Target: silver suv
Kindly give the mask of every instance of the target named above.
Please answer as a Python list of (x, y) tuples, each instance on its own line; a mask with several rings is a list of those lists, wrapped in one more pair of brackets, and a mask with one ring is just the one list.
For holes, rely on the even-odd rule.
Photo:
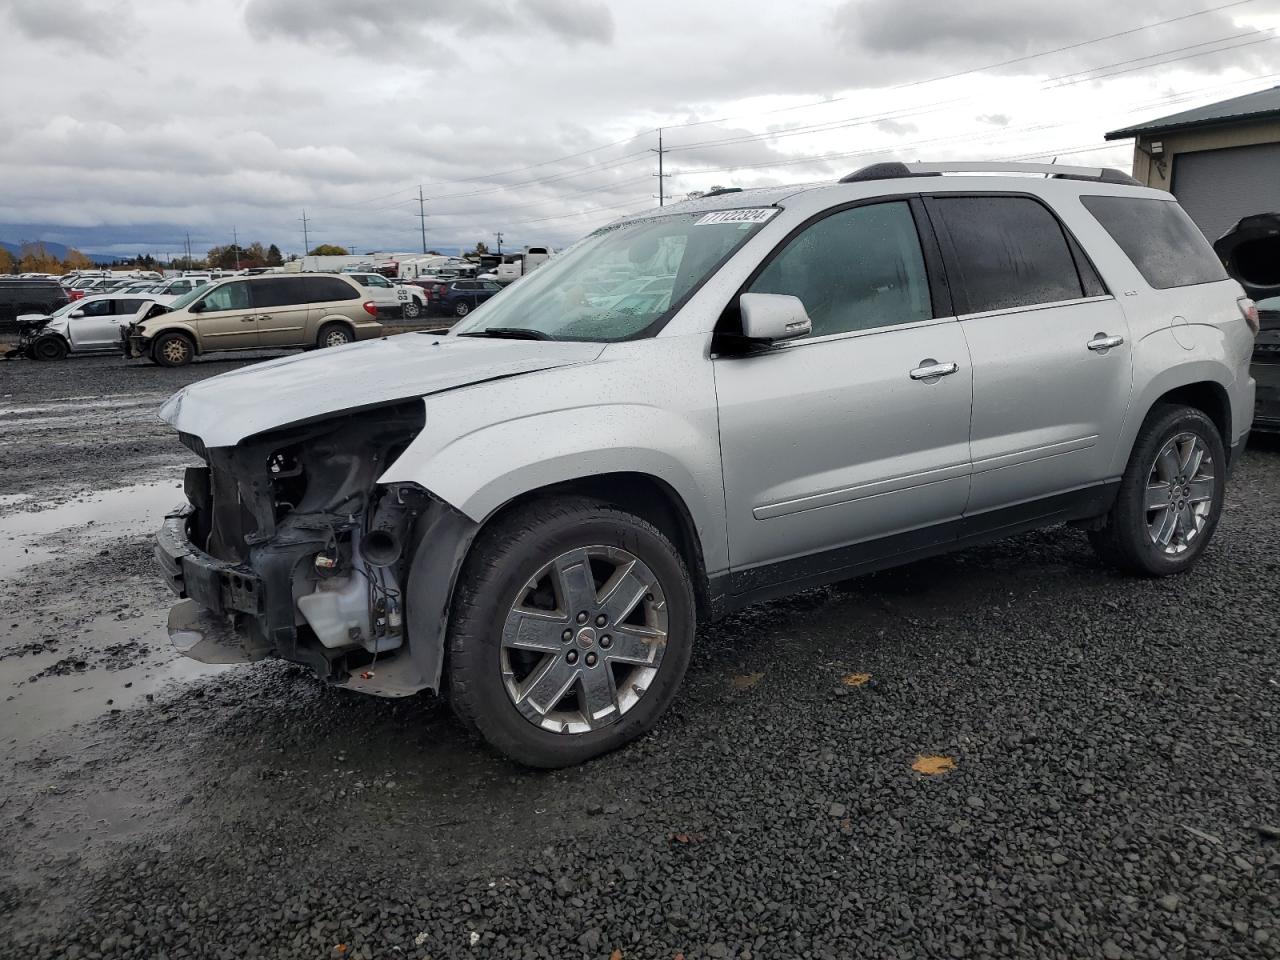
[(1110, 170), (1032, 166), (881, 164), (826, 185), (725, 193), (623, 219), (597, 231), (478, 309), (447, 336), (412, 334), (243, 369), (184, 388), (160, 413), (207, 464), (187, 472), (188, 504), (167, 517), (156, 552), (179, 602), (169, 618), (176, 646), (195, 658), (222, 662), (275, 656), (309, 665), (327, 682), (385, 697), (446, 690), (455, 711), (503, 753), (531, 766), (565, 766), (617, 747), (651, 728), (676, 696), (698, 626), (753, 602), (1050, 524), (1079, 524), (1105, 559), (1139, 576), (1183, 573), (1204, 551), (1219, 520), (1227, 476), (1247, 437), (1255, 398), (1249, 367), (1257, 314), (1174, 199)]

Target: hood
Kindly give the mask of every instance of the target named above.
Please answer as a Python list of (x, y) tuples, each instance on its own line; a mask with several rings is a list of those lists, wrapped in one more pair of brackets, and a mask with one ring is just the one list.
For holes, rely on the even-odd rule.
[(338, 347), (253, 365), (193, 384), (170, 397), (160, 409), (160, 418), (180, 431), (199, 437), (207, 447), (233, 446), (245, 438), (268, 430), (343, 412), (426, 395), (466, 385), (593, 360), (603, 352), (604, 344), (453, 337), (413, 333)]

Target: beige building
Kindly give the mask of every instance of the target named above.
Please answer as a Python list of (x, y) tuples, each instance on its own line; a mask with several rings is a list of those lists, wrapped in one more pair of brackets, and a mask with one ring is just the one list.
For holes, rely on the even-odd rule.
[(1216, 239), (1247, 215), (1280, 211), (1280, 86), (1271, 88), (1107, 133), (1106, 140), (1134, 139), (1133, 176), (1144, 184), (1172, 192), (1210, 240)]

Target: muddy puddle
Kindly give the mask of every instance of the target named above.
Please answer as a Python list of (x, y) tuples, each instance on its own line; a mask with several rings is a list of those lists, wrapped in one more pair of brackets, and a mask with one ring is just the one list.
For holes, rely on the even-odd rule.
[(180, 478), (175, 478), (139, 484), (88, 495), (79, 499), (42, 508), (41, 498), (27, 495), (11, 500), (12, 505), (24, 508), (0, 515), (0, 585), (24, 569), (90, 542), (135, 535), (140, 531), (154, 531), (159, 528), (165, 514), (184, 500)]
[(178, 655), (169, 647), (165, 625), (167, 607), (122, 620), (104, 614), (80, 629), (70, 643), (61, 643), (56, 650), (0, 659), (0, 743), (13, 747), (37, 741), (50, 733), (93, 720), (105, 714), (140, 705), (172, 685), (214, 675), (234, 668), (202, 664)]
[(160, 527), (165, 514), (184, 499), (177, 474), (164, 479), (90, 494), (67, 502), (51, 504), (39, 496), (9, 497), (0, 502), (0, 596), (7, 599), (0, 623), (0, 743), (13, 748), (53, 732), (143, 703), (169, 685), (220, 673), (228, 668), (208, 666), (176, 655), (169, 643), (165, 627), (169, 595), (153, 589), (147, 546), (136, 545), (137, 561), (127, 570), (101, 555), (118, 556), (124, 543), (138, 543)]

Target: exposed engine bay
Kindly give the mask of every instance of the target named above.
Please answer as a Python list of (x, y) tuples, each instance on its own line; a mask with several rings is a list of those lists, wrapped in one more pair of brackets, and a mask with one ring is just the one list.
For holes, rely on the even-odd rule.
[[(227, 637), (233, 632), (248, 659), (276, 656), (312, 666), (320, 677), (337, 681), (365, 671), (406, 644), (405, 594), (406, 573), (416, 540), (414, 525), (433, 500), (421, 488), (410, 484), (379, 486), (376, 480), (424, 427), (424, 405), (418, 400), (257, 435), (232, 448), (205, 448), (198, 438), (182, 434), (182, 441), (206, 460), (206, 466), (188, 468), (185, 485), (190, 507), (170, 516), (156, 552), (175, 590), (199, 605), (206, 620), (222, 618), (224, 630), (192, 626), (190, 609), (176, 632), (187, 631), (192, 642), (221, 632), (219, 662), (226, 662)], [(199, 659), (209, 659), (193, 647), (183, 651)]]

